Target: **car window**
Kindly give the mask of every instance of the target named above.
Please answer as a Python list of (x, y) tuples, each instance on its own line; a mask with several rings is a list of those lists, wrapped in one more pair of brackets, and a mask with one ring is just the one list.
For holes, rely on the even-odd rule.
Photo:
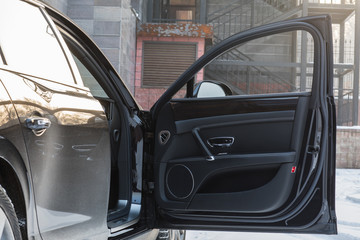
[[(290, 31), (258, 38), (239, 45), (220, 55), (202, 69), (195, 75), (195, 83), (210, 82), (230, 88), (233, 95), (248, 95), (299, 92), (311, 92), (313, 78), (314, 44), (313, 37), (305, 31)], [(209, 97), (206, 91), (202, 91), (199, 97)], [(202, 84), (203, 90), (210, 84)], [(211, 93), (215, 89), (209, 89)], [(222, 96), (217, 94), (215, 97)]]
[(66, 58), (52, 29), (44, 17), (39, 8), (24, 2), (18, 1), (8, 1), (8, 4), (2, 4), (0, 11), (0, 43), (4, 57), (8, 66), (17, 71), (27, 74), (63, 83), (74, 83), (74, 79)]
[(107, 98), (108, 98), (108, 96), (100, 85), (96, 79), (93, 74), (91, 74), (88, 68), (80, 61), (78, 57), (72, 53), (74, 60), (79, 72), (82, 79), (82, 81), (85, 87), (89, 88), (90, 91), (94, 97)]

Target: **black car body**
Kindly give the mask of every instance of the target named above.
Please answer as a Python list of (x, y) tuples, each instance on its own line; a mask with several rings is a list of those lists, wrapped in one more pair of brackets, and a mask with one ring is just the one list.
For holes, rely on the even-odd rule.
[[(23, 239), (88, 239), (127, 238), (154, 228), (311, 233), (336, 234), (336, 223), (334, 194), (335, 176), (335, 108), (332, 90), (332, 58), (331, 21), (327, 15), (290, 20), (258, 27), (232, 36), (214, 47), (198, 60), (166, 91), (149, 112), (141, 110), (107, 59), (90, 39), (67, 18), (41, 2), (5, 0), (0, 3), (0, 106), (1, 110), (0, 133), (0, 178), (1, 192), (0, 205), (10, 227), (16, 238), (20, 229)], [(311, 35), (315, 45), (311, 91), (294, 92), (198, 98), (194, 93), (194, 75), (221, 54), (254, 39), (294, 30), (305, 31)], [(172, 97), (187, 84), (187, 96), (183, 98)], [(14, 210), (17, 218), (14, 224)], [(7, 203), (11, 200), (13, 208)]]

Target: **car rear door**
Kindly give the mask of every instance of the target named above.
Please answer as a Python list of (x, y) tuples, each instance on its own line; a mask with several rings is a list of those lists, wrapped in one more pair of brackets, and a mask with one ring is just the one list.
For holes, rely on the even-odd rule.
[[(154, 227), (197, 229), (313, 233), (335, 234), (337, 230), (334, 204), (335, 140), (335, 109), (332, 90), (332, 52), (331, 21), (328, 16), (317, 16), (280, 22), (258, 27), (235, 35), (223, 41), (211, 49), (197, 61), (168, 89), (151, 110), (154, 131), (153, 165), (157, 220)], [(224, 83), (234, 92), (231, 96), (194, 98), (192, 82), (208, 80)], [(172, 98), (177, 93), (183, 93), (187, 83), (187, 98)]]

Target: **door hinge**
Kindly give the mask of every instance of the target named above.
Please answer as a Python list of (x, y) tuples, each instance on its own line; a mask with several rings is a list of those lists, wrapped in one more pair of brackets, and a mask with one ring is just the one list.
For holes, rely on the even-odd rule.
[(147, 182), (147, 185), (148, 189), (147, 189), (149, 193), (152, 193), (155, 187), (155, 186), (154, 182)]
[(145, 132), (145, 138), (149, 139), (153, 139), (154, 137), (154, 133), (152, 132)]
[(153, 141), (154, 137), (154, 133), (152, 132), (145, 132), (145, 139), (144, 139), (146, 143), (154, 142)]
[(337, 218), (335, 212), (335, 210), (330, 210), (330, 222), (333, 223), (337, 223)]
[(152, 190), (154, 189), (154, 182), (148, 182), (148, 188)]
[(155, 187), (154, 181), (153, 183), (152, 181), (150, 182), (145, 179), (144, 178), (143, 185), (143, 191), (147, 193), (151, 193), (150, 194), (154, 191)]
[(131, 116), (138, 115), (139, 110), (138, 109), (134, 107), (130, 107), (130, 112)]

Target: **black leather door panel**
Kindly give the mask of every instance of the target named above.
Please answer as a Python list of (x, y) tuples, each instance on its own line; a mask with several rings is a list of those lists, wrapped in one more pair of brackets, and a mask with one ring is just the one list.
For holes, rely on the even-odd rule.
[[(241, 106), (241, 110), (228, 106), (230, 100), (217, 101), (216, 106), (224, 105), (229, 111), (227, 116), (223, 108), (220, 115), (201, 112), (202, 104), (198, 105), (193, 103), (194, 109), (189, 110), (198, 117), (194, 117), (184, 112), (185, 118), (180, 111), (187, 109), (188, 101), (175, 101), (165, 107), (161, 113), (175, 120), (157, 124), (157, 133), (164, 131), (169, 131), (169, 140), (165, 143), (157, 142), (157, 155), (155, 159), (155, 167), (158, 171), (157, 175), (157, 181), (160, 191), (158, 202), (162, 208), (183, 211), (212, 211), (225, 212), (229, 211), (250, 214), (262, 214), (273, 211), (281, 207), (288, 198), (294, 182), (295, 176), (292, 172), (293, 167), (297, 165), (299, 156), (298, 152), (300, 146), (299, 139), (305, 124), (309, 96), (305, 94), (297, 97), (291, 97), (285, 96), (271, 99), (266, 106), (264, 98), (240, 99), (234, 100), (236, 106)], [(208, 141), (212, 139), (227, 139), (232, 144), (215, 146)], [(207, 161), (208, 154), (214, 157), (214, 161)], [(255, 107), (261, 105), (257, 112)]]
[(270, 122), (293, 121), (295, 116), (295, 110), (289, 110), (287, 111), (280, 111), (268, 112), (254, 113), (234, 114), (219, 116), (203, 117), (203, 118), (184, 120), (180, 120), (175, 122), (176, 128), (176, 134), (182, 134), (187, 132), (191, 132), (195, 128), (200, 126), (204, 126), (207, 128), (220, 126), (242, 124)]
[[(269, 182), (262, 186), (251, 190), (237, 192), (215, 193), (197, 193), (191, 201), (187, 209), (197, 211), (210, 211), (230, 212), (253, 213), (263, 213), (275, 210), (283, 205), (288, 197), (291, 190), (291, 187), (295, 177), (295, 174), (290, 174), (292, 164), (283, 164), (278, 170), (276, 174)], [(235, 184), (245, 184), (241, 182), (232, 183)], [(261, 168), (266, 170), (266, 165), (265, 168)]]
[[(200, 207), (195, 206), (201, 206), (201, 196), (206, 196), (210, 198), (214, 198), (213, 204), (218, 206), (214, 209), (226, 211), (226, 205), (219, 204), (216, 199), (221, 199), (230, 193), (237, 195), (241, 198), (249, 193), (249, 189), (253, 191), (250, 195), (259, 194), (267, 189), (270, 191), (273, 186), (277, 186), (279, 193), (275, 195), (287, 193), (291, 187), (291, 181), (293, 181), (291, 174), (285, 174), (285, 179), (283, 175), (285, 169), (290, 173), (292, 164), (295, 160), (295, 152), (288, 152), (284, 153), (260, 154), (248, 154), (228, 156), (221, 156), (212, 162), (205, 161), (204, 158), (182, 159), (178, 159), (172, 160), (168, 163), (161, 163), (159, 168), (161, 175), (159, 184), (165, 188), (164, 199), (168, 199), (163, 208), (173, 208), (175, 204), (179, 210), (191, 209), (196, 210), (206, 210), (211, 209), (204, 206)], [(258, 211), (261, 209), (265, 210), (271, 208), (257, 204), (250, 208), (243, 208), (248, 205), (236, 204), (237, 207), (231, 206), (233, 210), (242, 211)], [(266, 203), (274, 208), (280, 203), (275, 196), (274, 202), (270, 201)], [(183, 172), (185, 169), (192, 177), (188, 177)], [(188, 193), (183, 192), (182, 188), (189, 189)], [(251, 184), (249, 181), (249, 175), (253, 177)], [(185, 204), (176, 205), (180, 201)], [(217, 187), (212, 184), (215, 180)], [(265, 174), (269, 176), (264, 179)], [(280, 188), (279, 182), (282, 184)], [(282, 168), (280, 166), (287, 166)]]

